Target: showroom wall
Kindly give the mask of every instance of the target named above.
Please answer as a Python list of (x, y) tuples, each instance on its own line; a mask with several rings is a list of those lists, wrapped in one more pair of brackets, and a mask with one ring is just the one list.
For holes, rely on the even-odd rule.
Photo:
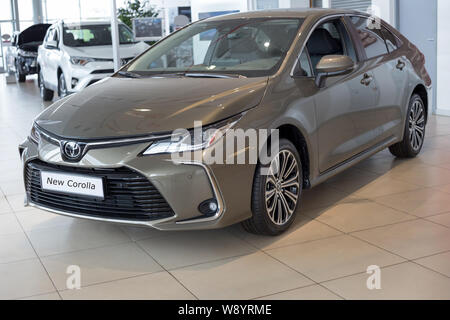
[(438, 11), (437, 54), (437, 111), (435, 111), (439, 114), (450, 116), (450, 92), (448, 89), (448, 85), (450, 82), (450, 43), (449, 39), (450, 29), (450, 21), (449, 17), (450, 9), (450, 0), (438, 0)]

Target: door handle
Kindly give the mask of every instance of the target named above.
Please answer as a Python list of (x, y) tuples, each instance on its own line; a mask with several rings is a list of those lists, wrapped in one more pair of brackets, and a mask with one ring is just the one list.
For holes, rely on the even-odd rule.
[(373, 77), (366, 73), (367, 74), (364, 74), (362, 81), (361, 79), (361, 84), (367, 86), (369, 86), (373, 79)]
[(403, 60), (398, 60), (398, 64), (397, 62), (396, 68), (400, 70), (400, 71), (404, 71), (403, 70), (406, 66), (405, 62), (401, 61)]

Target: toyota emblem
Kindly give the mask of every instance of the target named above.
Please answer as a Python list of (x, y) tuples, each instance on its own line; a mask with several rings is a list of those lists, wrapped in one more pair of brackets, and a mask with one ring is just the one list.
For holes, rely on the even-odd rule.
[(77, 159), (81, 154), (81, 148), (79, 144), (71, 141), (72, 142), (69, 142), (65, 143), (64, 148), (64, 153), (67, 158), (72, 159)]

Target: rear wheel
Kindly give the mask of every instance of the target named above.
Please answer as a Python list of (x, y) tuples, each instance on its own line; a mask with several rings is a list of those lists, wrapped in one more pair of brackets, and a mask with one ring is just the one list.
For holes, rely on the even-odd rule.
[(16, 61), (15, 68), (15, 74), (16, 82), (25, 82), (26, 80), (26, 75), (22, 73), (21, 72), (20, 64)]
[(426, 111), (424, 103), (420, 95), (414, 94), (411, 98), (408, 109), (406, 125), (405, 126), (404, 139), (400, 142), (394, 145), (389, 148), (390, 152), (395, 156), (401, 158), (412, 158), (417, 156), (422, 149), (425, 137), (426, 121)]
[(40, 94), (43, 101), (50, 101), (53, 99), (54, 93), (53, 91), (46, 88), (45, 85), (42, 73), (42, 71), (39, 71), (38, 81), (40, 90)]
[(60, 98), (66, 97), (68, 95), (68, 91), (64, 75), (65, 74), (61, 73), (58, 80), (58, 94)]
[(280, 148), (279, 152), (272, 160), (270, 164), (266, 166), (258, 165), (255, 175), (253, 187), (252, 200), (252, 207), (253, 217), (241, 223), (245, 230), (252, 233), (273, 236), (281, 234), (290, 227), (294, 220), (299, 201), (301, 196), (303, 179), (302, 172), (302, 166), (298, 152), (293, 144), (288, 140), (284, 139), (280, 139)]

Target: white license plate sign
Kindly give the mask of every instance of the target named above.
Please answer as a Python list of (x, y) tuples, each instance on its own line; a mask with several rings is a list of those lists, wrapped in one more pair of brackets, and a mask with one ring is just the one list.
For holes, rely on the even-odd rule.
[(41, 171), (41, 183), (42, 189), (50, 191), (94, 197), (104, 199), (103, 178), (85, 176), (81, 175), (75, 175), (51, 172)]

